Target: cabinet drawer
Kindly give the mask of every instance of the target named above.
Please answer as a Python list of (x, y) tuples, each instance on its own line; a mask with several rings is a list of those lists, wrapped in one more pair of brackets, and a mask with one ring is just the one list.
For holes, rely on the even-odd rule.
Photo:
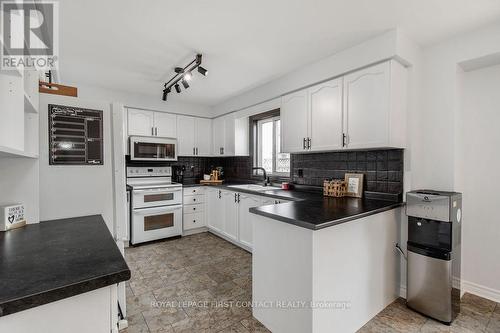
[(205, 193), (205, 189), (201, 187), (186, 187), (188, 188), (184, 188), (184, 196), (193, 195), (198, 195), (203, 194)]
[(184, 214), (194, 213), (203, 212), (204, 210), (204, 205), (202, 204), (192, 204), (190, 205), (185, 205), (183, 208)]
[(185, 195), (184, 198), (184, 204), (186, 205), (190, 205), (195, 204), (204, 203), (204, 195)]
[(202, 227), (206, 225), (205, 223), (204, 214), (201, 212), (197, 213), (194, 213), (184, 214), (183, 219), (183, 228), (184, 230), (188, 230)]

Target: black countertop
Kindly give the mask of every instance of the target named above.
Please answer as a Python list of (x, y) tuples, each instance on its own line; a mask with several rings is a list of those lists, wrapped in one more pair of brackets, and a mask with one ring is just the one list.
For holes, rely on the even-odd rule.
[(403, 203), (391, 201), (366, 198), (362, 199), (346, 197), (342, 198), (322, 197), (321, 199), (297, 201), (251, 208), (249, 212), (260, 215), (313, 230), (317, 230), (347, 222), (395, 208), (403, 205)]
[(130, 271), (103, 219), (100, 215), (79, 217), (41, 222), (5, 232), (0, 232), (0, 316), (3, 316), (115, 284), (130, 279)]
[[(398, 200), (399, 196), (379, 193), (366, 192), (363, 199), (348, 197), (341, 198), (327, 197), (323, 196), (322, 189), (318, 188), (314, 190), (305, 191), (300, 189), (290, 190), (284, 190), (278, 189), (262, 191), (255, 191), (232, 187), (230, 185), (249, 184), (253, 181), (229, 181), (222, 185), (210, 186), (228, 190), (290, 201), (286, 203), (251, 208), (249, 212), (309, 229), (316, 230), (336, 225), (381, 212), (395, 208), (403, 205), (404, 203)], [(204, 186), (199, 184), (182, 185), (185, 187)]]

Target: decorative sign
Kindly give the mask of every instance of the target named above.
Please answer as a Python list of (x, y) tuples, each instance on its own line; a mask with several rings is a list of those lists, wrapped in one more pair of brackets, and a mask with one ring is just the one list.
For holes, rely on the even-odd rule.
[(2, 206), (0, 212), (1, 219), (0, 224), (0, 230), (3, 231), (23, 226), (26, 224), (25, 213), (25, 208), (23, 204), (14, 204), (16, 205)]

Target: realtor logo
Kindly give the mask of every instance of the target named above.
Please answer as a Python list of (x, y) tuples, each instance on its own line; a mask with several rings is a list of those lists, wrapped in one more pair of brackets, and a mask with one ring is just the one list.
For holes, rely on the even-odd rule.
[(58, 3), (50, 1), (29, 1), (24, 2), (8, 1), (1, 1), (1, 22), (2, 36), (1, 70), (8, 70), (34, 69), (39, 70), (46, 70), (57, 69), (58, 41)]

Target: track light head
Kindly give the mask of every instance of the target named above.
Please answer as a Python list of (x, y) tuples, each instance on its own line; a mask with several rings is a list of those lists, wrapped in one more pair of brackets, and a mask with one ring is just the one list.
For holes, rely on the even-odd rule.
[(189, 81), (192, 79), (192, 75), (190, 70), (189, 72), (188, 72), (183, 76), (184, 80)]
[(181, 89), (178, 83), (176, 84), (174, 85), (176, 86), (174, 86), (177, 93), (180, 93), (181, 91)]
[(167, 100), (167, 96), (171, 91), (171, 89), (169, 88), (167, 89), (166, 87), (163, 91), (163, 95), (162, 100), (165, 101)]
[(198, 66), (198, 72), (204, 76), (207, 76), (208, 72), (208, 70), (207, 70), (201, 66)]
[(174, 69), (175, 73), (180, 74), (178, 73), (183, 73), (184, 71), (184, 69), (180, 67), (175, 67)]
[(188, 82), (184, 79), (181, 81), (185, 89), (189, 88), (189, 86)]

